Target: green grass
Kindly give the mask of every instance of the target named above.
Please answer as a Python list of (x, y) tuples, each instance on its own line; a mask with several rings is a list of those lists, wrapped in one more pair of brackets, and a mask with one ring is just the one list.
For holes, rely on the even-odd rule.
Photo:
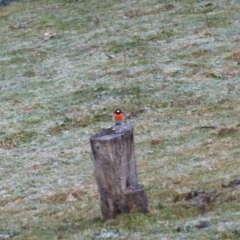
[[(239, 187), (222, 188), (222, 184), (226, 184), (239, 177), (239, 131), (240, 55), (238, 26), (240, 5), (235, 1), (212, 2), (187, 0), (177, 1), (71, 1), (64, 0), (35, 1), (23, 0), (0, 9), (0, 188), (0, 237), (12, 239), (104, 239), (104, 233), (117, 234), (117, 239), (238, 239), (240, 235), (239, 224)], [(134, 129), (139, 183), (144, 183), (150, 206), (150, 214), (135, 213), (123, 214), (106, 222), (102, 221), (97, 188), (93, 173), (89, 137), (100, 130), (111, 126), (111, 114), (118, 106), (130, 115)], [(194, 198), (187, 200), (183, 196), (198, 189), (209, 191), (216, 190), (216, 200), (199, 216)], [(203, 220), (210, 223), (209, 228), (197, 229), (196, 224)]]

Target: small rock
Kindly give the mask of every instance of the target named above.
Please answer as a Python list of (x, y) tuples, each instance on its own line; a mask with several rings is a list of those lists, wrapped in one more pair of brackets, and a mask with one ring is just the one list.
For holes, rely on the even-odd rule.
[(200, 229), (201, 228), (206, 228), (210, 226), (211, 224), (207, 221), (202, 221), (204, 220), (200, 221), (198, 221), (200, 222), (196, 224), (195, 227)]
[(206, 192), (202, 189), (199, 189), (194, 191), (194, 195), (195, 197), (199, 195), (200, 194), (204, 194)]
[(174, 229), (178, 232), (181, 232), (182, 230), (181, 226), (178, 226)]
[(163, 207), (163, 205), (159, 202), (157, 205), (158, 210), (159, 209), (162, 209)]
[(240, 179), (233, 179), (235, 180), (231, 181), (227, 184), (222, 184), (222, 186), (223, 188), (234, 187), (238, 185), (240, 185)]
[(210, 205), (211, 201), (211, 197), (208, 195), (204, 193), (203, 194), (199, 194), (197, 200), (197, 204), (198, 212), (199, 214), (203, 214), (204, 211), (206, 207)]

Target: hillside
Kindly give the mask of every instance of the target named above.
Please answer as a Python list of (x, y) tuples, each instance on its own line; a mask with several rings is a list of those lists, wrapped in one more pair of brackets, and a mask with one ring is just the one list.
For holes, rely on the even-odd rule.
[[(135, 1), (113, 0), (101, 1), (45, 0), (37, 1), (24, 0), (0, 8), (0, 171), (0, 239), (187, 239), (240, 239), (239, 217), (240, 181), (239, 117), (240, 103), (240, 1), (196, 1), (190, 0), (174, 1)], [(111, 114), (117, 107), (121, 108), (129, 117), (135, 133), (136, 154), (139, 182), (145, 185), (150, 205), (150, 214), (133, 213), (119, 216), (106, 222), (102, 221), (88, 137), (100, 130), (111, 126)], [(202, 207), (200, 197), (195, 197), (201, 189), (211, 199)]]

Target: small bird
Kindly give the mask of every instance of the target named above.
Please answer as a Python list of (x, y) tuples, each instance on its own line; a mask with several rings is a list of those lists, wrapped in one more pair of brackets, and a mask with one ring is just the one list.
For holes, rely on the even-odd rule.
[(116, 109), (113, 114), (112, 117), (112, 119), (116, 126), (117, 125), (118, 125), (124, 122), (125, 117), (121, 110), (120, 109)]

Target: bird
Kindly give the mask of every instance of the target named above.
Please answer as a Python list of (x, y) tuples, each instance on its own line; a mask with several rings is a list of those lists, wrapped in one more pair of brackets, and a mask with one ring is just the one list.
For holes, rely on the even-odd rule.
[(112, 117), (112, 121), (116, 124), (114, 125), (118, 125), (124, 122), (125, 117), (121, 110), (122, 109), (116, 109), (113, 114)]

